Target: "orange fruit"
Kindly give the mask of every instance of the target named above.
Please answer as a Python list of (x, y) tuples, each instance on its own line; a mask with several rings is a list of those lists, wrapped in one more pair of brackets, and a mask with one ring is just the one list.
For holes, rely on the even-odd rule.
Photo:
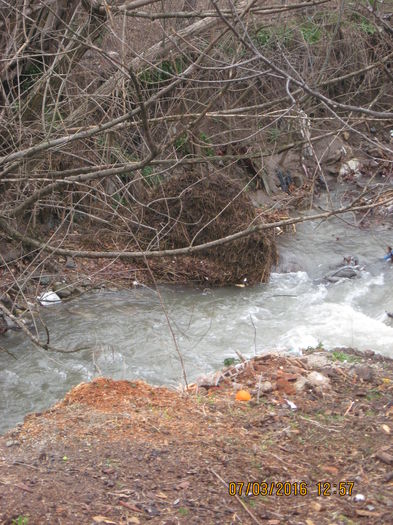
[(247, 401), (251, 400), (251, 396), (249, 392), (245, 390), (239, 390), (236, 394), (236, 400), (239, 401)]

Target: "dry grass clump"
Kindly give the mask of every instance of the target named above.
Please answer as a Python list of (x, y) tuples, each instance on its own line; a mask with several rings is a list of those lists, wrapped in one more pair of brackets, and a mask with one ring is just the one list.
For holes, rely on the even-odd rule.
[[(152, 228), (143, 240), (145, 247), (160, 249), (172, 249), (201, 244), (218, 239), (240, 231), (263, 220), (258, 214), (249, 197), (240, 184), (221, 174), (215, 173), (202, 176), (192, 170), (179, 176), (168, 179), (151, 191), (149, 203), (139, 209), (140, 220)], [(197, 253), (192, 259), (197, 259), (202, 271), (198, 273), (198, 265), (194, 265), (193, 280), (219, 285), (242, 282), (246, 279), (249, 284), (267, 281), (272, 267), (277, 261), (277, 252), (273, 233), (269, 231), (255, 233), (250, 236)], [(210, 269), (206, 275), (206, 267)]]

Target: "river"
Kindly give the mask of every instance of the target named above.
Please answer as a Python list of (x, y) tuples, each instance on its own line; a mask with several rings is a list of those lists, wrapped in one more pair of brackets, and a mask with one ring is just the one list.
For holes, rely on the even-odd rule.
[[(298, 226), (296, 235), (282, 235), (279, 239), (280, 265), (268, 284), (245, 288), (199, 289), (168, 287), (160, 288), (185, 365), (189, 383), (199, 376), (221, 368), (226, 357), (237, 357), (236, 350), (248, 357), (271, 350), (289, 350), (296, 353), (307, 347), (321, 344), (326, 348), (346, 346), (372, 350), (393, 357), (393, 321), (386, 315), (386, 311), (393, 311), (393, 265), (382, 260), (387, 245), (393, 243), (392, 231), (387, 225), (369, 231), (350, 226), (351, 216), (320, 223), (307, 223)], [(51, 332), (53, 345), (68, 349), (83, 345), (90, 348), (70, 355), (42, 351), (32, 346), (21, 333), (7, 332), (0, 342), (10, 353), (0, 351), (0, 433), (22, 421), (27, 413), (44, 409), (63, 397), (70, 388), (81, 382), (103, 375), (119, 379), (142, 379), (153, 384), (178, 385), (182, 382), (181, 368), (172, 337), (157, 294), (146, 286), (129, 291), (92, 293), (68, 303), (42, 308), (42, 315)], [(321, 282), (321, 278), (345, 256), (356, 253), (363, 269), (357, 278), (332, 284)], [(281, 270), (293, 270), (287, 274)]]

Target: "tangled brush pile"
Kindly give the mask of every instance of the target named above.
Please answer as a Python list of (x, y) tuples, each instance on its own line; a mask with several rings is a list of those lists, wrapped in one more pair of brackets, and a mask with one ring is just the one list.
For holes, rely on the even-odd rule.
[[(216, 173), (203, 176), (191, 171), (176, 177), (171, 177), (152, 190), (149, 195), (149, 202), (139, 208), (138, 213), (141, 223), (149, 225), (150, 230), (144, 229), (144, 237), (142, 241), (145, 248), (156, 249), (173, 249), (202, 244), (231, 235), (263, 221), (243, 188), (236, 182), (222, 174)], [(270, 229), (252, 234), (232, 242), (210, 248), (191, 256), (195, 264), (189, 264), (190, 280), (218, 285), (238, 283), (245, 281), (249, 284), (253, 284), (268, 281), (272, 266), (277, 263), (277, 253), (274, 234)]]

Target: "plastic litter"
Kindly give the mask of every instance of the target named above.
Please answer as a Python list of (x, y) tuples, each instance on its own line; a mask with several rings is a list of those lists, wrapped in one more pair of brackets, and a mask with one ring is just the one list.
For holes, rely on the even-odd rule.
[(51, 306), (55, 304), (61, 303), (61, 299), (55, 292), (51, 291), (46, 291), (48, 292), (44, 292), (37, 297), (37, 299), (43, 307), (44, 306)]

